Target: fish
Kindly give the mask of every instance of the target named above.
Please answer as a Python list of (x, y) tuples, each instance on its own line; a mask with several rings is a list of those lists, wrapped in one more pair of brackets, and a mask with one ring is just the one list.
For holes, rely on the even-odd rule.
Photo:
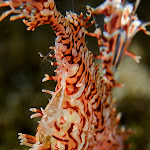
[[(34, 108), (29, 109), (34, 113), (29, 117), (31, 118), (42, 117), (39, 121), (35, 136), (19, 133), (19, 137), (21, 144), (30, 147), (30, 150), (113, 150), (123, 150), (125, 146), (124, 142), (130, 134), (130, 132), (118, 127), (121, 117), (121, 113), (116, 114), (116, 106), (112, 96), (112, 89), (118, 85), (114, 77), (115, 72), (124, 54), (127, 53), (127, 49), (133, 37), (138, 31), (142, 30), (149, 35), (149, 33), (145, 27), (150, 23), (143, 23), (140, 21), (137, 22), (137, 16), (133, 13), (137, 8), (139, 1), (137, 1), (135, 5), (125, 3), (125, 0), (107, 0), (99, 6), (95, 8), (87, 5), (87, 13), (85, 17), (81, 11), (80, 16), (74, 12), (66, 12), (65, 16), (58, 11), (54, 0), (14, 0), (6, 1), (0, 0), (0, 7), (5, 7), (9, 6), (11, 9), (3, 13), (0, 17), (0, 22), (9, 15), (13, 13), (9, 20), (22, 19), (24, 24), (28, 26), (27, 31), (32, 30), (33, 31), (39, 26), (46, 24), (50, 24), (56, 34), (55, 45), (50, 47), (55, 53), (53, 57), (56, 59), (56, 65), (55, 76), (46, 75), (41, 82), (48, 82), (49, 80), (53, 80), (57, 83), (54, 91), (43, 89), (42, 92), (52, 95), (52, 97), (45, 108), (38, 109)], [(94, 56), (89, 50), (86, 44), (85, 35), (96, 37), (100, 52), (100, 56)], [(104, 32), (95, 24), (94, 16), (104, 14)], [(101, 63), (103, 75), (100, 75), (99, 66), (95, 66), (94, 58), (99, 58), (103, 61)], [(93, 33), (88, 32), (88, 28), (94, 24), (95, 26), (95, 32)], [(51, 56), (48, 54), (44, 59)], [(128, 55), (132, 55), (128, 51)], [(44, 56), (40, 53), (42, 57)]]

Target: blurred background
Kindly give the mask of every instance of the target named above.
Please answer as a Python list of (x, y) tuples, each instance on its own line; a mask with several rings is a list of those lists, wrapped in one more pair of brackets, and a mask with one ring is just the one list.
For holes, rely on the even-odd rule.
[[(47, 89), (54, 90), (55, 82), (51, 81), (43, 83), (41, 81), (45, 73), (53, 74), (54, 69), (48, 60), (42, 61), (38, 54), (39, 51), (45, 56), (49, 51), (48, 46), (54, 45), (55, 35), (52, 29), (48, 24), (37, 28), (34, 32), (30, 31), (26, 31), (26, 27), (21, 20), (10, 22), (8, 17), (1, 22), (0, 23), (0, 134), (1, 132), (0, 141), (0, 150), (26, 150), (30, 148), (19, 146), (18, 133), (25, 133), (35, 135), (36, 128), (38, 124), (36, 119), (31, 120), (30, 118), (31, 112), (29, 112), (29, 108), (33, 107), (38, 108), (46, 106), (50, 97), (50, 95), (42, 93), (40, 89)], [(149, 45), (150, 41), (150, 37), (141, 32), (140, 31), (133, 40), (129, 50), (143, 57), (140, 64), (136, 64), (131, 58), (125, 56), (119, 67), (116, 78), (120, 77), (118, 82), (124, 83), (126, 87), (114, 89), (114, 97), (117, 101), (117, 108), (118, 112), (122, 112), (121, 124), (136, 131), (128, 140), (127, 142), (132, 144), (131, 150), (150, 150), (150, 58), (150, 49)], [(102, 0), (56, 0), (57, 7), (64, 15), (66, 10), (72, 10), (78, 13), (81, 12), (86, 12), (85, 6), (88, 5), (95, 7), (102, 3)], [(150, 1), (142, 0), (138, 9), (137, 13), (140, 19), (146, 21), (150, 20)], [(94, 54), (98, 54), (98, 48), (95, 43), (95, 39), (87, 37), (88, 47)], [(0, 15), (6, 9), (0, 7)]]

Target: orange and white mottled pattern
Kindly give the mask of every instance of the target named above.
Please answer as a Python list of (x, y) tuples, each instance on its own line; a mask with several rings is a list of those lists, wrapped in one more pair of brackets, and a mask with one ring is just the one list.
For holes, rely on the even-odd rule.
[[(55, 55), (49, 57), (55, 57), (57, 66), (56, 75), (52, 77), (46, 74), (42, 81), (55, 80), (57, 84), (54, 92), (44, 89), (43, 92), (51, 94), (52, 97), (45, 109), (41, 109), (31, 108), (30, 111), (35, 112), (30, 118), (42, 117), (37, 128), (36, 136), (32, 136), (19, 133), (19, 139), (21, 139), (21, 144), (31, 147), (30, 150), (109, 150), (120, 150), (124, 149), (124, 141), (127, 135), (123, 130), (118, 130), (118, 125), (121, 116), (120, 114), (116, 115), (116, 109), (112, 97), (111, 91), (116, 84), (113, 77), (114, 73), (113, 66), (117, 67), (123, 52), (129, 44), (134, 34), (141, 29), (148, 33), (144, 28), (147, 24), (142, 24), (135, 16), (131, 16), (131, 12), (136, 10), (138, 4), (137, 3), (133, 9), (133, 5), (127, 4), (126, 6), (122, 0), (107, 0), (101, 5), (95, 9), (88, 6), (88, 14), (85, 19), (82, 13), (79, 15), (68, 11), (64, 17), (56, 8), (54, 0), (14, 0), (6, 1), (0, 0), (0, 7), (10, 6), (11, 10), (5, 12), (0, 16), (0, 21), (10, 14), (14, 13), (19, 15), (11, 16), (10, 20), (23, 19), (23, 22), (28, 26), (28, 30), (35, 30), (36, 27), (45, 24), (50, 24), (56, 33), (55, 46), (50, 48), (54, 50)], [(98, 70), (98, 66), (95, 66), (93, 60), (93, 54), (88, 49), (85, 42), (85, 34), (97, 37), (100, 50), (100, 56), (94, 56), (103, 60), (102, 65), (104, 76), (100, 77)], [(94, 21), (89, 21), (91, 17), (100, 14), (105, 14), (105, 31), (102, 33), (98, 27), (94, 33), (88, 33), (86, 30), (87, 27), (94, 23)]]

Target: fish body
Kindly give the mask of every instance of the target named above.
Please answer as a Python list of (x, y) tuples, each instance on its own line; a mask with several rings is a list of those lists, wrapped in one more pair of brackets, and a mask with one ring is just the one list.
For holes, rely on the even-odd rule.
[[(124, 150), (124, 142), (127, 136), (126, 131), (118, 129), (118, 125), (121, 115), (116, 115), (116, 109), (115, 104), (112, 99), (112, 90), (116, 84), (114, 77), (115, 72), (113, 68), (117, 68), (121, 59), (128, 47), (134, 34), (141, 29), (148, 34), (148, 32), (144, 27), (149, 24), (143, 24), (139, 21), (138, 23), (136, 19), (130, 10), (135, 11), (138, 4), (132, 7), (134, 5), (126, 5), (125, 1), (111, 0), (107, 0), (102, 4), (96, 8), (88, 7), (88, 13), (84, 19), (82, 12), (80, 15), (70, 12), (66, 12), (66, 16), (63, 16), (57, 9), (54, 0), (16, 0), (6, 1), (0, 0), (0, 7), (10, 6), (11, 10), (4, 12), (0, 17), (0, 21), (12, 13), (18, 14), (10, 17), (10, 20), (23, 19), (23, 22), (28, 26), (27, 30), (32, 30), (33, 32), (38, 25), (50, 24), (56, 35), (55, 46), (49, 48), (54, 49), (55, 55), (53, 56), (56, 60), (56, 75), (52, 77), (46, 74), (42, 81), (55, 80), (57, 84), (54, 92), (47, 90), (41, 90), (44, 92), (52, 95), (45, 109), (38, 110), (40, 109), (30, 108), (31, 111), (35, 112), (35, 114), (31, 115), (31, 118), (37, 117), (41, 117), (37, 130), (36, 135), (32, 136), (20, 133), (18, 138), (21, 139), (21, 144), (31, 147), (30, 150), (112, 150)], [(85, 34), (97, 37), (100, 53), (100, 57), (103, 61), (102, 62), (103, 76), (100, 76), (98, 68), (94, 63), (93, 59), (93, 55), (87, 48), (85, 40)], [(86, 28), (90, 26), (95, 22), (90, 18), (101, 14), (105, 14), (104, 27), (104, 33), (98, 28), (95, 33), (88, 33)]]

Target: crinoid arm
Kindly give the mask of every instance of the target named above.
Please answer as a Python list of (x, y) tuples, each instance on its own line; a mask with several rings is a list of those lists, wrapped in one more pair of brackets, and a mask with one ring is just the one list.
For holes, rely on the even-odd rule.
[(23, 22), (28, 26), (27, 30), (32, 30), (34, 31), (36, 27), (45, 24), (51, 24), (50, 20), (53, 20), (55, 17), (55, 21), (59, 21), (57, 19), (62, 16), (60, 14), (56, 9), (55, 2), (52, 0), (45, 1), (27, 0), (6, 1), (0, 0), (0, 7), (10, 6), (11, 9), (7, 11), (4, 12), (0, 17), (0, 21), (1, 21), (9, 15), (13, 13), (17, 15), (15, 15), (11, 16), (10, 19), (11, 21), (19, 19), (23, 19)]
[[(137, 62), (139, 62), (140, 57), (133, 54), (127, 51), (128, 48), (133, 38), (138, 31), (143, 31), (145, 34), (150, 35), (150, 32), (145, 28), (150, 25), (149, 21), (145, 23), (143, 21), (139, 20), (138, 16), (135, 13), (137, 9), (140, 2), (140, 0), (137, 0), (134, 4), (128, 3), (127, 4), (125, 0), (121, 1), (111, 0), (106, 0), (106, 1), (97, 7), (95, 8), (90, 8), (92, 16), (95, 17), (96, 15), (100, 15), (104, 14), (105, 15), (104, 22), (104, 30), (98, 38), (97, 37), (100, 52), (100, 56), (97, 56), (97, 58), (102, 58), (103, 62), (102, 63), (102, 67), (105, 71), (104, 70), (105, 74), (109, 74), (112, 76), (119, 65), (121, 60), (125, 54), (131, 57)], [(106, 78), (113, 81), (110, 76), (106, 75)], [(96, 36), (95, 34), (87, 33), (90, 36)], [(95, 25), (97, 28), (97, 24), (95, 21)], [(106, 70), (105, 68), (110, 68)], [(115, 68), (116, 69), (111, 69), (111, 68)], [(112, 54), (111, 56), (108, 54)], [(110, 63), (105, 63), (108, 62)]]

